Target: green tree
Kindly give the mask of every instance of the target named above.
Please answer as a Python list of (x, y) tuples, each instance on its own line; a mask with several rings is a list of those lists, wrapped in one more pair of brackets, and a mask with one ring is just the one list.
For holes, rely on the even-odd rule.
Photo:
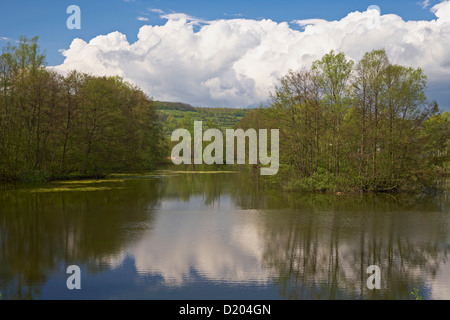
[(161, 125), (154, 102), (138, 88), (126, 82), (119, 77), (95, 77), (74, 71), (64, 76), (45, 68), (45, 55), (41, 53), (37, 44), (37, 37), (30, 40), (22, 37), (18, 46), (9, 45), (3, 49), (0, 61), (0, 178), (7, 179), (41, 180), (45, 178), (66, 176), (71, 174), (92, 175), (100, 175), (115, 171), (146, 170), (154, 168), (163, 155), (163, 143)]
[(272, 97), (271, 106), (247, 114), (239, 125), (243, 127), (280, 128), (280, 170), (277, 178), (271, 180), (280, 183), (283, 188), (316, 191), (389, 191), (415, 189), (433, 185), (438, 175), (445, 174), (449, 136), (448, 130), (448, 114), (439, 114), (437, 103), (430, 103), (425, 94), (427, 79), (422, 70), (391, 64), (384, 50), (374, 50), (365, 54), (361, 60), (355, 64), (340, 53), (331, 52), (312, 64), (311, 70), (291, 71), (281, 78)]
[(342, 148), (342, 132), (343, 122), (349, 110), (351, 99), (349, 89), (349, 82), (353, 66), (353, 61), (347, 60), (344, 54), (332, 51), (325, 55), (322, 59), (313, 63), (312, 70), (316, 72), (319, 84), (323, 93), (322, 102), (326, 110), (325, 114), (326, 120), (330, 125), (331, 129), (328, 133), (329, 140), (329, 144), (331, 151), (329, 163), (329, 169), (334, 172), (337, 177), (340, 173), (340, 167)]

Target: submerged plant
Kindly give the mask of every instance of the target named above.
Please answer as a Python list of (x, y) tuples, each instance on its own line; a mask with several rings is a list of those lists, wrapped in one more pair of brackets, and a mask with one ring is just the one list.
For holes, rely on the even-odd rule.
[(416, 300), (423, 300), (423, 297), (419, 294), (419, 290), (415, 288), (414, 288), (412, 292), (411, 293), (412, 297)]

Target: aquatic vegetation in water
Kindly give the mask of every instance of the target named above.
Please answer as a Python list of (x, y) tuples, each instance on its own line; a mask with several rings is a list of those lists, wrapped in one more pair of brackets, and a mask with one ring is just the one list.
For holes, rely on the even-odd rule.
[(411, 291), (411, 296), (416, 300), (423, 300), (423, 297), (419, 294), (419, 290), (415, 288), (414, 288), (412, 292)]
[(83, 180), (57, 181), (51, 183), (56, 184), (72, 184), (70, 185), (77, 184), (91, 184), (108, 183), (123, 182), (126, 180), (122, 179), (92, 179), (90, 180)]
[(182, 173), (185, 174), (210, 174), (227, 173), (238, 173), (238, 171), (173, 171), (173, 173), (178, 174)]
[(121, 187), (87, 187), (82, 186), (78, 187), (64, 187), (44, 188), (46, 187), (33, 189), (27, 192), (36, 193), (42, 193), (57, 192), (78, 191), (76, 192), (89, 191), (103, 191), (117, 189), (124, 189)]

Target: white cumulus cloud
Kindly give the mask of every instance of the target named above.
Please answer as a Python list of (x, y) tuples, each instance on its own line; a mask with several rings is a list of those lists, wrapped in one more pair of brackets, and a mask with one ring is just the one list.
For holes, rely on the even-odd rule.
[(141, 87), (148, 94), (158, 100), (181, 101), (201, 106), (220, 106), (239, 107), (259, 104), (267, 100), (275, 82), (290, 69), (309, 68), (312, 62), (331, 50), (345, 53), (349, 59), (359, 60), (365, 52), (384, 48), (393, 63), (422, 68), (429, 78), (429, 97), (450, 106), (450, 94), (447, 88), (450, 78), (450, 1), (444, 1), (430, 8), (437, 18), (430, 21), (404, 21), (400, 16), (393, 14), (374, 15), (372, 9), (365, 12), (352, 12), (340, 20), (330, 21), (320, 19), (296, 20), (291, 23), (301, 26), (301, 30), (297, 30), (286, 22), (278, 23), (270, 20), (228, 19), (203, 21), (181, 13), (160, 13), (167, 22), (161, 26), (144, 25), (140, 28), (137, 42), (129, 43), (125, 35), (117, 31), (106, 35), (100, 35), (87, 42), (75, 38), (70, 47), (62, 53), (65, 57), (63, 64), (53, 67), (63, 73), (75, 69), (97, 75), (119, 75)]

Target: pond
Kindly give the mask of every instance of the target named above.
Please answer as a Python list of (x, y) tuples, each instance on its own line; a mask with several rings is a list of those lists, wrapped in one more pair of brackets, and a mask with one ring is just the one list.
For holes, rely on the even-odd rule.
[[(332, 195), (297, 193), (287, 194), (265, 188), (247, 175), (234, 172), (179, 172), (166, 170), (147, 175), (117, 175), (105, 180), (54, 182), (41, 185), (3, 185), (0, 190), (0, 299), (234, 299), (270, 300), (284, 299), (413, 299), (411, 292), (415, 289), (423, 299), (450, 299), (450, 204), (447, 192), (430, 195)], [(69, 276), (66, 269), (73, 264), (80, 267), (81, 290), (69, 290), (66, 283)], [(374, 264), (380, 271), (380, 289), (369, 289), (367, 283), (371, 275), (366, 269)]]

